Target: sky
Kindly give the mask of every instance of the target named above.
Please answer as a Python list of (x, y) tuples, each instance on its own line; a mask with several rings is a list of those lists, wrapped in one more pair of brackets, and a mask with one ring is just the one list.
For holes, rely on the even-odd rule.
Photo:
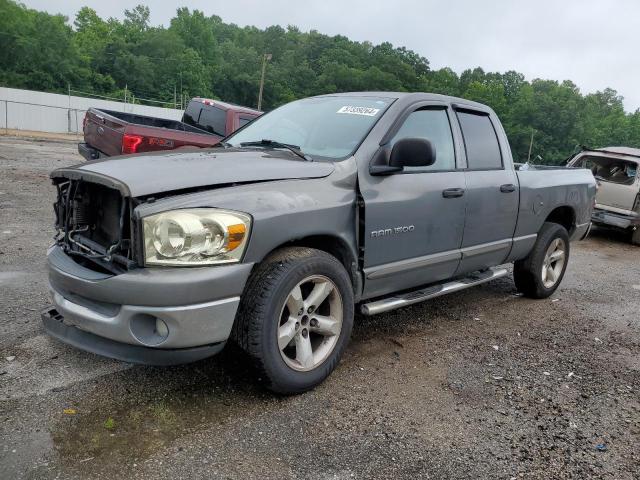
[(72, 19), (79, 8), (86, 5), (96, 10), (100, 16), (122, 18), (124, 11), (140, 3), (150, 6), (152, 24), (167, 26), (179, 5), (200, 10), (207, 15), (218, 15), (226, 22), (263, 28), (272, 25), (294, 25), (304, 31), (315, 29), (329, 35), (343, 35), (353, 40), (380, 43), (388, 41), (397, 47), (404, 46), (427, 58), (433, 69), (448, 67), (459, 73), (468, 68), (481, 67), (486, 71), (504, 71), (515, 70), (524, 74), (528, 80), (539, 78), (573, 81), (585, 94), (611, 87), (624, 97), (626, 110), (634, 111), (640, 107), (640, 62), (638, 58), (638, 31), (640, 27), (640, 2), (633, 0), (397, 0), (390, 1), (372, 0), (230, 0), (180, 0), (169, 7), (164, 0), (21, 0), (29, 7), (54, 13), (62, 13)]

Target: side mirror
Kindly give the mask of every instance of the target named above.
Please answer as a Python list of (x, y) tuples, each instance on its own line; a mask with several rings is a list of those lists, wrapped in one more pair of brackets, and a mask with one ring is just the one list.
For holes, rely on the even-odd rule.
[(423, 138), (404, 138), (397, 141), (393, 147), (390, 155), (389, 166), (398, 168), (409, 167), (425, 167), (433, 165), (436, 160), (436, 154), (435, 149), (430, 141)]

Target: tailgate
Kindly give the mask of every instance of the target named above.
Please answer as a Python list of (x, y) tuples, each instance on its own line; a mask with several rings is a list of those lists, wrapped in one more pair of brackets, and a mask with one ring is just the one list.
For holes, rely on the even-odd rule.
[[(164, 128), (134, 124), (130, 124), (126, 127), (125, 132), (128, 136), (139, 137), (140, 141), (135, 140), (135, 153), (168, 150), (172, 150), (185, 147), (192, 147), (207, 148), (216, 145), (220, 141), (222, 137), (204, 132), (198, 133), (186, 130), (192, 127), (182, 123), (184, 130), (173, 128)], [(176, 122), (176, 128), (181, 122)]]
[(112, 116), (95, 109), (91, 109), (87, 111), (84, 129), (84, 139), (87, 144), (109, 156), (121, 155), (122, 139), (127, 123)]

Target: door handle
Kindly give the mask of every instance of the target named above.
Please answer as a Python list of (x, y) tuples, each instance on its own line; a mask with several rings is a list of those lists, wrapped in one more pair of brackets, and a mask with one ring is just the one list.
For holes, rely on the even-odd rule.
[(452, 189), (447, 189), (443, 190), (442, 195), (445, 198), (455, 198), (462, 197), (464, 194), (464, 189), (460, 188), (450, 188)]
[(505, 184), (500, 186), (500, 191), (503, 193), (510, 193), (515, 191), (516, 189), (515, 185), (513, 184)]

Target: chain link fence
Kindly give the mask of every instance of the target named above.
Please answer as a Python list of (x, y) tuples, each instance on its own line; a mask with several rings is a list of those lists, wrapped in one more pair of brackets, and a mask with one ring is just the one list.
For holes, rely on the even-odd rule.
[(69, 134), (81, 134), (83, 119), (87, 109), (92, 107), (169, 119), (178, 120), (182, 118), (182, 110), (119, 101), (108, 99), (99, 99), (70, 95), (65, 95), (25, 90), (4, 88), (0, 88), (0, 121), (2, 130), (6, 133), (15, 130)]

